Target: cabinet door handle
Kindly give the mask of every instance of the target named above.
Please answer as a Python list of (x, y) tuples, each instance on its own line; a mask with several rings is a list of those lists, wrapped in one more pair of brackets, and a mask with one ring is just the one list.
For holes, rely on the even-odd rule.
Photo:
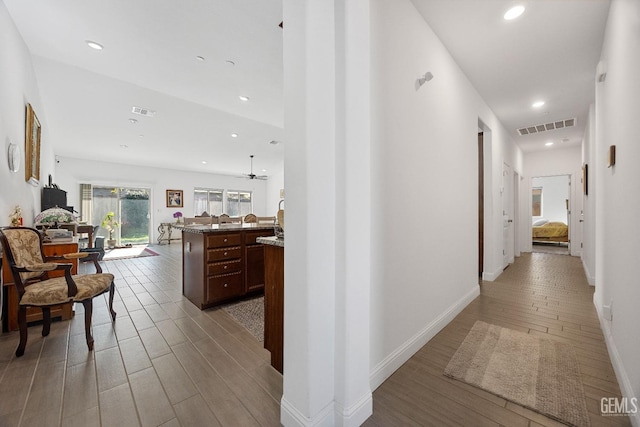
[(224, 254), (224, 256), (227, 256), (228, 254), (229, 253), (225, 251)]
[(223, 241), (226, 243), (228, 240), (226, 237)]
[(226, 264), (224, 267), (225, 271), (228, 267)]
[(228, 284), (226, 283), (222, 286), (226, 288), (228, 287)]

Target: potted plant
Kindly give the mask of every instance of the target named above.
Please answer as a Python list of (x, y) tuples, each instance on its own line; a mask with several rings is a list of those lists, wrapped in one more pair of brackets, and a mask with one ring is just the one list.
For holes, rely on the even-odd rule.
[(113, 237), (113, 233), (120, 224), (119, 224), (115, 218), (115, 212), (108, 212), (104, 218), (101, 224), (109, 233), (109, 238), (107, 244), (110, 249), (114, 248), (116, 244), (116, 240)]
[(176, 219), (176, 223), (179, 224), (181, 223), (181, 219), (183, 215), (182, 212), (178, 211), (173, 214), (174, 219), (175, 217)]

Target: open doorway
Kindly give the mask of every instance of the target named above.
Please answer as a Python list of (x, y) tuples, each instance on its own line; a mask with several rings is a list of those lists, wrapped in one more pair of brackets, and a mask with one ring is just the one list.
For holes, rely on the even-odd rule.
[(570, 232), (569, 228), (570, 222), (570, 175), (558, 175), (556, 176), (536, 177), (532, 178), (531, 198), (532, 214), (532, 227), (531, 231), (533, 252), (552, 253), (566, 255), (570, 255)]

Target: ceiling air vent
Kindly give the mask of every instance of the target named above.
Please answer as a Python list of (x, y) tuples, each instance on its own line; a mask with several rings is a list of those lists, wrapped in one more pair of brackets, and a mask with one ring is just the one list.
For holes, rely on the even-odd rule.
[(140, 107), (138, 107), (134, 106), (132, 109), (132, 113), (148, 117), (152, 117), (155, 116), (155, 111)]
[(517, 130), (520, 136), (535, 134), (543, 132), (575, 126), (576, 122), (576, 118), (572, 118), (548, 123), (524, 127)]

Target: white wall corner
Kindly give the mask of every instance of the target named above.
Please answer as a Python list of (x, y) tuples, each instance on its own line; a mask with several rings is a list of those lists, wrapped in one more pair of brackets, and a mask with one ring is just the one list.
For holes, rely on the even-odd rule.
[(594, 286), (595, 286), (595, 276), (590, 272), (587, 264), (584, 259), (584, 258), (581, 257), (581, 259), (583, 266), (584, 271), (589, 285)]
[[(630, 378), (626, 372), (612, 334), (611, 325), (611, 321), (606, 319), (604, 315), (603, 309), (594, 294), (594, 303), (601, 327), (617, 380), (621, 390), (622, 396), (628, 399), (637, 398), (634, 394)], [(629, 415), (629, 419), (634, 427), (640, 427), (640, 416), (637, 412)]]
[(362, 396), (359, 400), (348, 408), (344, 408), (340, 405), (336, 403), (335, 406), (335, 425), (339, 427), (356, 427), (361, 425), (373, 412), (373, 401), (371, 392), (370, 390)]
[(483, 277), (481, 278), (485, 281), (493, 281), (497, 279), (502, 273), (505, 269), (501, 267), (499, 269), (492, 272), (483, 272)]
[(392, 374), (416, 353), (421, 348), (450, 322), (470, 303), (480, 294), (480, 290), (479, 286), (474, 284), (472, 288), (458, 301), (451, 306), (432, 322), (427, 325), (421, 330), (374, 367), (370, 375), (371, 390), (375, 390), (378, 387)]
[(299, 411), (293, 404), (283, 397), (281, 400), (281, 424), (288, 427), (300, 426), (301, 427), (334, 427), (334, 406), (333, 402), (320, 411), (312, 418), (306, 416)]

